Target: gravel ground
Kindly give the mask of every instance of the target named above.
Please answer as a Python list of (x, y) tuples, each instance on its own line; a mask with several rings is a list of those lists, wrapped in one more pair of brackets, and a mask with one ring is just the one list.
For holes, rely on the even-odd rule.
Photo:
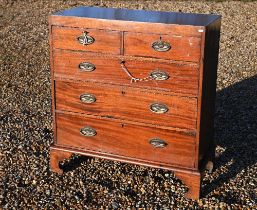
[[(101, 208), (120, 209), (134, 209), (138, 208), (147, 209), (211, 209), (256, 209), (257, 153), (257, 66), (257, 2), (224, 1), (220, 2), (197, 2), (183, 1), (173, 2), (157, 0), (143, 1), (85, 1), (29, 0), (25, 1), (5, 0), (0, 0), (0, 80), (1, 84), (0, 119), (1, 126), (0, 155), (0, 209), (97, 209)], [(215, 169), (212, 174), (205, 174), (202, 185), (204, 197), (196, 202), (182, 197), (187, 188), (178, 180), (174, 178), (172, 172), (131, 165), (99, 159), (74, 156), (70, 161), (66, 161), (63, 166), (66, 171), (63, 175), (54, 174), (49, 169), (49, 146), (53, 140), (51, 112), (50, 77), (47, 16), (52, 12), (78, 5), (92, 5), (141, 9), (209, 13), (217, 13), (223, 15), (217, 94), (217, 104), (215, 124), (216, 128), (217, 151), (219, 155)]]

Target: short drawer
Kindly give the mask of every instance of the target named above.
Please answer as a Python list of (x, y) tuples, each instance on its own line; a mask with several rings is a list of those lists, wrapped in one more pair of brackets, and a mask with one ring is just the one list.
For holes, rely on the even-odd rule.
[(193, 37), (189, 37), (173, 35), (148, 34), (140, 33), (134, 33), (126, 32), (124, 36), (124, 55), (130, 55), (148, 57), (152, 57), (165, 59), (178, 60), (197, 62), (199, 62), (200, 58), (201, 40), (200, 38)]
[(52, 44), (54, 49), (64, 49), (75, 50), (88, 51), (104, 53), (116, 54), (120, 54), (121, 38), (120, 32), (116, 31), (105, 30), (95, 29), (87, 29), (63, 27), (54, 26), (52, 29)]
[(135, 159), (141, 159), (155, 162), (171, 164), (172, 165), (178, 165), (191, 168), (194, 167), (195, 145), (194, 141), (195, 137), (183, 133), (139, 125), (136, 125), (121, 121), (106, 119), (92, 118), (75, 115), (71, 115), (60, 113), (56, 113), (57, 123), (57, 145), (72, 147), (84, 150), (95, 151), (100, 153), (111, 154), (128, 157), (132, 157)]
[(56, 81), (55, 87), (56, 89), (56, 109), (86, 114), (90, 114), (112, 118), (127, 119), (132, 121), (136, 121), (170, 127), (174, 127), (192, 130), (196, 130), (197, 104), (197, 98), (180, 97), (156, 92), (149, 92), (146, 90), (131, 88), (127, 88), (122, 86), (95, 84), (90, 82), (82, 83), (60, 81)]
[[(93, 53), (83, 52), (75, 52), (63, 50), (56, 50), (53, 52), (54, 62), (54, 73), (55, 77), (63, 77), (67, 78), (108, 83), (124, 85), (135, 87), (140, 87), (168, 91), (185, 95), (189, 95), (198, 96), (198, 70), (199, 66), (196, 64), (191, 64), (179, 62), (162, 62), (147, 60), (139, 60), (116, 58), (110, 57), (98, 56)], [(122, 69), (121, 64), (121, 60), (125, 60), (124, 64), (133, 77), (140, 78), (145, 78), (151, 76), (155, 79), (152, 79), (131, 83), (131, 79)]]

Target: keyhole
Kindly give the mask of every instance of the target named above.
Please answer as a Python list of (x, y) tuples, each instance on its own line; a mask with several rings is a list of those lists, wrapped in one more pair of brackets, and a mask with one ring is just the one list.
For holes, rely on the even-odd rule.
[(124, 95), (125, 95), (125, 91), (121, 91), (121, 94)]
[(124, 124), (121, 124), (122, 129), (124, 126)]

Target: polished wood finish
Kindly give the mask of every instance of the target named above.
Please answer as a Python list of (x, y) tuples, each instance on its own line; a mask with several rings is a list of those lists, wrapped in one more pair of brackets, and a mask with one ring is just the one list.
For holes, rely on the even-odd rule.
[[(54, 26), (52, 29), (53, 48), (60, 49), (73, 50), (77, 50), (97, 52), (116, 54), (120, 54), (121, 41), (121, 37), (120, 32), (115, 31), (95, 29), (81, 28), (62, 27)], [(80, 43), (79, 42), (77, 38), (82, 35), (85, 31), (92, 37), (93, 37), (95, 41), (92, 44), (88, 45), (84, 45)]]
[[(196, 127), (197, 105), (197, 100), (194, 98), (180, 97), (162, 94), (160, 93), (153, 93), (146, 91), (143, 89), (133, 89), (120, 86), (105, 85), (92, 83), (79, 83), (60, 81), (56, 81), (56, 110), (65, 110), (85, 114), (89, 114), (112, 118), (117, 118), (143, 122), (152, 124), (182, 128), (195, 131)], [(165, 105), (170, 109), (165, 113), (155, 113), (150, 110), (150, 105), (156, 102)], [(95, 95), (96, 101), (92, 103), (84, 103), (80, 100), (80, 96), (86, 93)]]
[(100, 19), (94, 19), (85, 17), (67, 16), (62, 16), (54, 15), (49, 17), (49, 22), (51, 26), (56, 25), (68, 27), (85, 28), (97, 28), (106, 30), (125, 31), (144, 33), (151, 33), (158, 30), (158, 33), (163, 34), (183, 35), (193, 37), (201, 37), (201, 33), (199, 33), (199, 30), (203, 30), (206, 28), (203, 26), (179, 25), (173, 24), (167, 24), (143, 22), (123, 21), (118, 20), (112, 21), (114, 20)]
[[(124, 39), (124, 55), (132, 55), (146, 57), (151, 57), (167, 59), (178, 60), (197, 62), (199, 62), (200, 57), (200, 53), (201, 45), (200, 47), (201, 39), (194, 37), (187, 37), (175, 35), (151, 34), (137, 33), (125, 32)], [(152, 46), (153, 43), (161, 40), (167, 42), (171, 45), (171, 49), (166, 52), (159, 52), (153, 49)]]
[(59, 164), (66, 159), (70, 158), (72, 154), (72, 152), (66, 151), (61, 151), (57, 150), (53, 147), (51, 147), (50, 150), (50, 164), (51, 170), (57, 173), (62, 174), (63, 172), (64, 171), (60, 168)]
[(176, 12), (165, 12), (145, 10), (137, 10), (125, 9), (113, 8), (91, 7), (76, 7), (78, 8), (73, 8), (55, 13), (53, 16), (57, 16), (66, 17), (64, 16), (73, 17), (78, 17), (109, 20), (124, 21), (127, 23), (130, 21), (132, 22), (155, 23), (163, 23), (167, 25), (172, 24), (184, 26), (184, 25), (190, 28), (192, 26), (206, 26), (210, 24), (221, 17), (217, 15), (201, 14), (188, 13)]
[(221, 18), (219, 15), (201, 14), (197, 14), (177, 12), (161, 12), (155, 11), (137, 10), (133, 10), (113, 8), (89, 7), (78, 7), (73, 9), (58, 12), (50, 16), (50, 24), (53, 25), (67, 26), (83, 28), (83, 27), (94, 28), (97, 24), (97, 28), (106, 29), (110, 29), (120, 31), (146, 32), (148, 33), (149, 31), (153, 32), (157, 31), (162, 34), (168, 33), (180, 35), (186, 35), (191, 36), (202, 37), (198, 30), (203, 29), (217, 19)]
[[(53, 108), (55, 138), (50, 153), (50, 165), (53, 170), (59, 172), (59, 162), (75, 153), (96, 157), (170, 170), (189, 187), (187, 197), (196, 199), (200, 197), (201, 173), (205, 165), (213, 166), (213, 155), (215, 150), (213, 121), (220, 27), (220, 16), (178, 13), (172, 13), (87, 7), (81, 7), (57, 13), (49, 17), (50, 33), (50, 44)], [(131, 83), (131, 77), (142, 78), (149, 77), (150, 72), (157, 69), (164, 71), (170, 76), (167, 80), (155, 81), (140, 81)], [(152, 47), (153, 42), (161, 40), (171, 43), (171, 49), (166, 52), (157, 52)], [(95, 43), (88, 45), (81, 45), (76, 38), (86, 32), (95, 39)], [(157, 102), (164, 104), (169, 108), (166, 113), (154, 113), (150, 111), (150, 105)], [(90, 72), (83, 71), (78, 67), (81, 62), (89, 62), (95, 65), (95, 69)], [(93, 95), (97, 98), (93, 103), (80, 102), (80, 95), (86, 93)], [(149, 144), (151, 138), (159, 138), (164, 141), (155, 141)], [(126, 67), (128, 72), (121, 68), (121, 60)], [(155, 149), (154, 145), (164, 147)], [(88, 131), (83, 130), (86, 126)]]
[[(98, 152), (124, 156), (129, 157), (135, 157), (146, 160), (150, 162), (157, 162), (161, 165), (163, 163), (190, 168), (194, 168), (194, 160), (190, 157), (194, 156), (194, 149), (195, 145), (194, 138), (196, 137), (168, 130), (156, 129), (146, 126), (136, 126), (130, 123), (121, 121), (113, 121), (106, 119), (84, 117), (58, 113), (57, 116), (57, 135), (58, 133), (57, 145), (82, 149)], [(97, 135), (88, 137), (80, 134), (80, 129), (86, 126), (88, 126), (96, 130)], [(165, 141), (168, 145), (163, 148), (156, 148), (148, 142), (153, 138), (159, 138)]]
[(216, 144), (214, 140), (214, 123), (215, 105), (216, 89), (217, 69), (218, 61), (219, 43), (219, 39), (221, 20), (219, 19), (209, 25), (206, 29), (205, 37), (204, 54), (201, 73), (201, 101), (199, 105), (201, 110), (199, 118), (199, 142), (199, 155), (200, 159), (198, 160), (200, 168), (203, 168), (208, 161), (214, 161)]
[[(172, 92), (180, 95), (193, 96), (198, 96), (198, 83), (199, 65), (192, 63), (183, 62), (161, 61), (158, 59), (146, 59), (122, 56), (116, 57), (99, 55), (95, 53), (82, 52), (74, 51), (54, 50), (53, 55), (55, 72), (54, 70), (54, 76), (58, 78), (65, 78), (77, 80), (82, 80), (96, 82), (115, 84), (134, 87), (138, 87)], [(169, 79), (160, 81), (152, 80), (141, 82), (137, 82), (131, 83), (131, 81), (127, 74), (121, 69), (120, 61), (125, 61), (125, 65), (133, 76), (139, 78), (143, 78), (149, 76), (150, 73), (155, 70), (160, 70), (169, 74)], [(91, 72), (87, 72), (79, 70), (79, 64), (83, 62), (89, 62), (95, 65), (95, 70)]]
[(189, 190), (187, 192), (185, 196), (189, 198), (196, 199), (198, 199), (200, 196), (200, 190), (199, 190), (201, 187), (201, 176), (199, 172), (189, 172), (187, 173), (179, 171), (173, 171), (175, 172), (175, 176), (183, 181), (184, 184), (187, 185)]

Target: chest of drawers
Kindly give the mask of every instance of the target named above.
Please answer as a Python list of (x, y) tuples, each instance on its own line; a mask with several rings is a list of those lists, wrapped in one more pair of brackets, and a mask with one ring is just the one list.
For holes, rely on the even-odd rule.
[(201, 172), (207, 162), (211, 166), (215, 148), (213, 138), (213, 122), (219, 42), (220, 24), (220, 16), (214, 15), (175, 13), (133, 10), (89, 7), (79, 7), (54, 14), (49, 18), (50, 32), (50, 45), (54, 130), (54, 142), (50, 149), (50, 165), (53, 171), (60, 172), (59, 162), (74, 153), (172, 170), (189, 188), (187, 195), (191, 198), (198, 198), (200, 194)]

